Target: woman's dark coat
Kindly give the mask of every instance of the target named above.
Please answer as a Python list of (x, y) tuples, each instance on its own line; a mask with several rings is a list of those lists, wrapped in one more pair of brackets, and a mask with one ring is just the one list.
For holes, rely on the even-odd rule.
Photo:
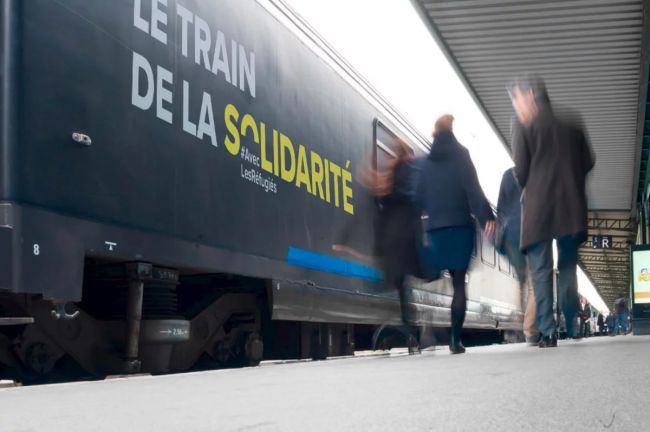
[(418, 162), (420, 176), (417, 189), (417, 200), (423, 213), (428, 217), (425, 228), (430, 231), (440, 228), (460, 226), (473, 226), (473, 214), (483, 228), (488, 221), (495, 219), (491, 207), (482, 190), (478, 181), (476, 170), (467, 149), (460, 144), (452, 133), (443, 132), (436, 135), (429, 155)]
[(417, 173), (412, 162), (404, 162), (395, 167), (392, 193), (379, 199), (379, 209), (376, 232), (376, 253), (380, 257), (385, 276), (389, 283), (400, 285), (404, 276), (408, 274), (420, 277), (419, 263), (417, 253), (417, 237), (419, 230), (419, 213), (414, 204), (414, 184)]

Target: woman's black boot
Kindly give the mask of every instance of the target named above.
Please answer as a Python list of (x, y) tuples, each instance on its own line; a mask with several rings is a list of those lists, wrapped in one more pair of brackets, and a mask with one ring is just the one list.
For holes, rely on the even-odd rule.
[(464, 318), (464, 309), (462, 312), (452, 311), (451, 323), (450, 346), (449, 346), (451, 354), (461, 354), (466, 351), (461, 341), (460, 335), (461, 335)]
[(452, 332), (452, 336), (451, 336), (449, 349), (452, 354), (460, 354), (465, 353), (466, 350), (458, 336), (454, 336)]

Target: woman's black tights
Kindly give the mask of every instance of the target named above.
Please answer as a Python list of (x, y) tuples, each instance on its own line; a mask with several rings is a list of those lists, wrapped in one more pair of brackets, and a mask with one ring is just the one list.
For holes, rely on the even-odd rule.
[(467, 301), (465, 284), (466, 270), (454, 270), (449, 272), (452, 276), (453, 296), (451, 307), (451, 326), (452, 336), (458, 339), (460, 336), (465, 318), (466, 312), (466, 303)]
[(406, 288), (405, 284), (406, 280), (406, 275), (402, 273), (397, 275), (394, 279), (396, 288), (397, 287), (400, 300), (400, 305), (403, 324), (407, 329), (409, 327), (408, 306), (408, 301), (406, 297)]

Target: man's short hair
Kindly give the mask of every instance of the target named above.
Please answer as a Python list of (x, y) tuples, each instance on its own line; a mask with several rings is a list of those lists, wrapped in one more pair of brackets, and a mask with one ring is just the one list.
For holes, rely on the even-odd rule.
[(544, 80), (540, 76), (533, 74), (523, 74), (525, 75), (518, 76), (507, 85), (507, 91), (511, 97), (515, 88), (519, 88), (520, 91), (526, 91), (531, 90), (536, 101), (545, 103), (549, 103), (550, 101)]

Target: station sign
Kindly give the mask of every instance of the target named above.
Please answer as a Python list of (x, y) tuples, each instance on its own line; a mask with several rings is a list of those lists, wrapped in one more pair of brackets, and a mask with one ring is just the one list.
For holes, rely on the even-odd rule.
[(593, 235), (592, 238), (592, 245), (593, 249), (611, 249), (613, 246), (613, 239), (611, 235)]

